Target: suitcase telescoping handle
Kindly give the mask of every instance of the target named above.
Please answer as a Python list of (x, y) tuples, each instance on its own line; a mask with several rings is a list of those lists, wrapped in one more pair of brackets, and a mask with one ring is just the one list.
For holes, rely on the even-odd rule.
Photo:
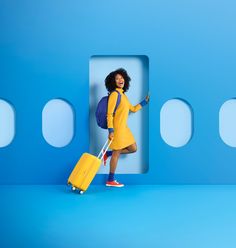
[[(107, 140), (103, 146), (98, 156), (96, 157), (100, 159), (103, 159), (103, 157), (108, 149), (110, 145), (113, 140), (113, 138), (112, 138), (109, 143), (109, 144), (107, 146), (108, 141), (110, 140), (108, 138)], [(106, 145), (107, 147), (104, 152), (103, 154), (103, 150)], [(101, 155), (102, 155), (101, 158), (99, 158), (100, 156)]]

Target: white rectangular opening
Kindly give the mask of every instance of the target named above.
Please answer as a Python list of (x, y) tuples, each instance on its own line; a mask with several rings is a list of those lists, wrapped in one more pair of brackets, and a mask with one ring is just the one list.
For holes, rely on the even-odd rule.
[[(89, 118), (90, 128), (89, 126), (90, 134), (90, 153), (97, 156), (108, 137), (108, 130), (100, 128), (97, 124), (95, 114), (96, 108), (99, 101), (102, 97), (107, 95), (108, 92), (105, 86), (105, 78), (110, 72), (123, 67), (128, 73), (131, 78), (129, 90), (125, 93), (133, 105), (140, 103), (148, 93), (149, 88), (148, 73), (149, 62), (148, 61), (148, 57), (142, 55), (140, 56), (92, 56), (90, 59), (89, 78), (90, 88), (89, 97), (90, 113)], [(118, 163), (116, 171), (117, 174), (136, 174), (145, 173), (148, 171), (149, 163), (149, 123), (148, 124), (149, 111), (148, 104), (135, 113), (130, 112), (127, 123), (135, 138), (137, 146), (137, 150), (135, 153), (125, 154), (121, 154)], [(107, 166), (101, 166), (98, 173), (101, 174), (105, 174), (109, 173), (110, 156), (107, 161)]]

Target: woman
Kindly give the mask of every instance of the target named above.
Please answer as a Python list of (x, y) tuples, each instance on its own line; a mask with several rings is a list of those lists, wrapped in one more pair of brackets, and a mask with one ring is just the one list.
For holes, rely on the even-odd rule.
[[(129, 84), (131, 80), (125, 69), (121, 68), (112, 72), (106, 77), (105, 81), (105, 85), (108, 91), (111, 92), (108, 99), (107, 118), (107, 123), (109, 134), (108, 136), (109, 140), (113, 139), (113, 140), (109, 147), (113, 151), (107, 151), (104, 157), (104, 166), (108, 157), (111, 156), (110, 165), (110, 171), (107, 182), (106, 181), (106, 186), (118, 187), (122, 187), (125, 185), (121, 183), (114, 179), (115, 172), (120, 154), (133, 153), (137, 151), (137, 147), (135, 139), (131, 131), (127, 125), (127, 120), (129, 111), (136, 112), (139, 110), (149, 102), (150, 97), (147, 95), (145, 99), (138, 104), (134, 106), (129, 102), (128, 97), (124, 94), (129, 88)], [(121, 99), (119, 105), (116, 110), (114, 117), (113, 114), (118, 97), (118, 92), (121, 94)], [(116, 90), (119, 92), (114, 91)]]

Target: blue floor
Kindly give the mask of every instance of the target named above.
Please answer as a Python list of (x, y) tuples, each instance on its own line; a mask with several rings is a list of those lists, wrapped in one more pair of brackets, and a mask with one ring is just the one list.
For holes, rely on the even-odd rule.
[(42, 248), (47, 247), (76, 247), (80, 248), (89, 247), (126, 247), (191, 248), (196, 247), (200, 248), (236, 247), (236, 186), (155, 186), (148, 185), (144, 186), (126, 186), (122, 188), (108, 188), (101, 186), (91, 186), (84, 195), (73, 193), (65, 186), (0, 186), (1, 197), (0, 218), (0, 232), (1, 242), (0, 247), (38, 247)]

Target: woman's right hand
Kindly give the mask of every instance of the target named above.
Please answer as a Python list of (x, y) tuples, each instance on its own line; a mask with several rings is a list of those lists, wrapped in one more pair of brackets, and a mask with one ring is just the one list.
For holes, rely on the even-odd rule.
[(148, 92), (148, 94), (145, 98), (146, 102), (148, 103), (150, 99), (150, 94)]
[(114, 138), (114, 132), (110, 132), (112, 133), (109, 133), (108, 137), (110, 141), (111, 140)]

